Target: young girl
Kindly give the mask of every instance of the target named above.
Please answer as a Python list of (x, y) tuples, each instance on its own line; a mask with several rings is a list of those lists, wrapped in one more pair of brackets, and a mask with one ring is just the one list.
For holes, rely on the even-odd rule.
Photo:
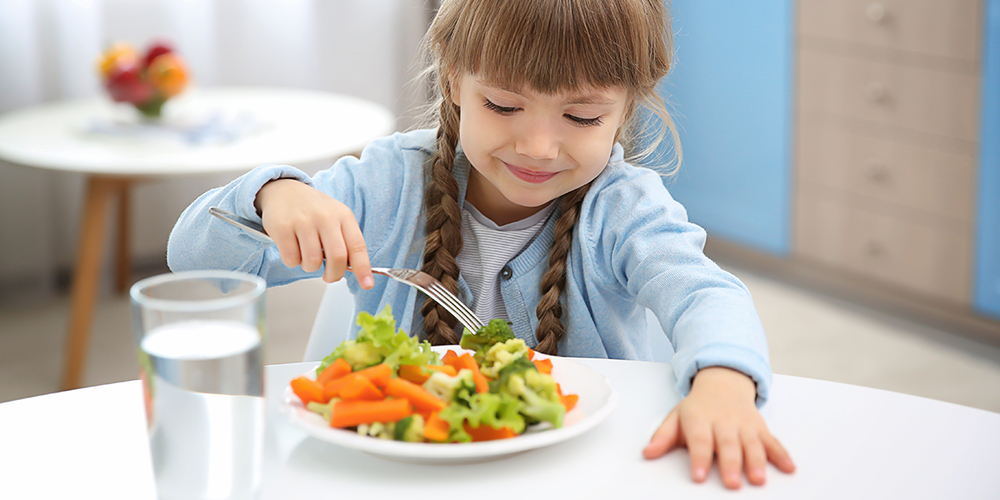
[[(456, 344), (461, 334), (454, 319), (442, 308), (405, 285), (372, 276), (370, 266), (423, 269), (471, 305), (482, 319), (509, 319), (516, 335), (538, 351), (559, 355), (651, 360), (644, 308), (653, 310), (676, 349), (672, 363), (683, 399), (670, 413), (642, 453), (651, 460), (680, 445), (689, 448), (693, 480), (704, 481), (716, 455), (725, 486), (738, 489), (744, 469), (750, 484), (763, 484), (767, 460), (786, 473), (795, 469), (787, 453), (769, 433), (757, 407), (767, 398), (771, 378), (765, 337), (749, 293), (740, 282), (703, 256), (704, 231), (687, 222), (685, 210), (669, 196), (658, 173), (626, 163), (624, 156), (642, 107), (653, 111), (673, 131), (655, 86), (668, 72), (671, 52), (667, 12), (662, 0), (445, 0), (426, 37), (439, 98), (436, 127), (374, 140), (359, 158), (346, 157), (312, 178), (291, 167), (266, 165), (200, 197), (183, 213), (168, 242), (168, 263), (172, 269), (225, 268), (260, 274), (273, 286), (320, 274), (328, 282), (342, 279), (349, 264), (354, 271), (348, 282), (359, 310), (375, 312), (389, 304), (401, 327), (436, 344)], [(271, 248), (208, 215), (212, 205), (261, 222), (277, 244)]]

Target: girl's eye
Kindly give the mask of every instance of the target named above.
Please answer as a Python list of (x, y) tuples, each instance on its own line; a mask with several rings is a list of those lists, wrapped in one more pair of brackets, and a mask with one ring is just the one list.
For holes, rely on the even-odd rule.
[(563, 116), (565, 116), (572, 121), (577, 124), (583, 126), (596, 126), (601, 125), (602, 121), (600, 116), (593, 118), (584, 118), (568, 114)]
[(512, 114), (519, 109), (515, 107), (508, 107), (500, 106), (487, 99), (484, 98), (484, 106), (489, 109), (501, 115), (507, 116)]

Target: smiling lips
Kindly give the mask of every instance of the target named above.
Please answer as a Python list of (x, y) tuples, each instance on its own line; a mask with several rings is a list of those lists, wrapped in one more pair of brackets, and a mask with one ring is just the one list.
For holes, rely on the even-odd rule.
[(532, 183), (542, 183), (554, 177), (559, 172), (536, 172), (516, 167), (504, 162), (504, 164), (511, 173), (520, 179)]

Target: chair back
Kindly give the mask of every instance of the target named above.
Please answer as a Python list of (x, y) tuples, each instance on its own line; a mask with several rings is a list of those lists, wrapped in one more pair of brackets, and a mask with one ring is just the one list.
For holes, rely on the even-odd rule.
[(337, 282), (328, 284), (321, 300), (313, 326), (306, 347), (303, 361), (320, 361), (337, 347), (343, 340), (347, 339), (352, 326), (355, 315), (355, 303), (354, 298), (344, 279)]

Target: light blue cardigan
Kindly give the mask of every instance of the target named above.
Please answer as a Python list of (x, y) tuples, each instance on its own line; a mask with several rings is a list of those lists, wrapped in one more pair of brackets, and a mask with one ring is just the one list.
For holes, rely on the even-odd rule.
[[(696, 371), (707, 366), (725, 366), (744, 372), (756, 381), (758, 406), (766, 400), (771, 381), (766, 339), (751, 296), (739, 280), (716, 265), (702, 253), (706, 232), (687, 221), (686, 210), (668, 194), (658, 173), (625, 163), (621, 146), (616, 144), (607, 167), (595, 180), (583, 202), (568, 261), (563, 320), (568, 329), (559, 344), (559, 355), (640, 360), (652, 360), (643, 308), (653, 310), (676, 351), (672, 362), (681, 395), (687, 394)], [(271, 287), (322, 274), (283, 266), (276, 248), (258, 241), (208, 214), (213, 205), (259, 222), (253, 203), (257, 192), (268, 180), (296, 177), (351, 207), (360, 225), (374, 267), (421, 268), (424, 232), (423, 219), (424, 163), (435, 147), (434, 130), (420, 130), (375, 140), (366, 147), (360, 159), (345, 157), (312, 178), (289, 166), (262, 165), (225, 186), (204, 193), (183, 212), (169, 238), (167, 260), (171, 270), (230, 269), (261, 275)], [(557, 217), (552, 217), (537, 238), (508, 264), (513, 274), (502, 282), (502, 295), (516, 335), (534, 347), (537, 319), (534, 312), (540, 298), (539, 282), (546, 269)], [(412, 334), (422, 334), (419, 306), (424, 301), (414, 289), (377, 275), (374, 289), (365, 291), (349, 273), (348, 286), (355, 296), (355, 309), (375, 313), (390, 305), (400, 327)], [(459, 153), (454, 170), (463, 204), (470, 165)], [(463, 279), (459, 279), (460, 297), (472, 304), (471, 292)]]

